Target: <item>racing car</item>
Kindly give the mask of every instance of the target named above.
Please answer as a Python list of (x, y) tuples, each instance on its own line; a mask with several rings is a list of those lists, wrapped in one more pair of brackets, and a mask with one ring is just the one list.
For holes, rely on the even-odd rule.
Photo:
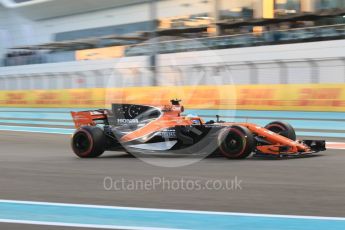
[(112, 104), (111, 109), (102, 109), (87, 111), (70, 112), (75, 124), (76, 130), (72, 137), (71, 145), (74, 153), (81, 158), (94, 158), (100, 156), (104, 151), (119, 150), (124, 150), (129, 153), (155, 154), (166, 155), (171, 154), (180, 155), (207, 154), (220, 154), (229, 159), (242, 159), (252, 155), (276, 156), (280, 158), (286, 156), (298, 156), (326, 150), (324, 140), (296, 140), (296, 135), (293, 127), (288, 123), (281, 121), (274, 121), (263, 127), (249, 122), (225, 122), (217, 115), (215, 120), (204, 121), (200, 116), (183, 115), (184, 107), (180, 104), (180, 100), (173, 99), (170, 104), (158, 106), (131, 104)]

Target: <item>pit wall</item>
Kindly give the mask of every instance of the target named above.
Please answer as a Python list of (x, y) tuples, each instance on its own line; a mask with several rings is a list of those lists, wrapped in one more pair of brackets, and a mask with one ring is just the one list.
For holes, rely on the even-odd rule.
[(0, 91), (0, 107), (39, 108), (102, 108), (109, 107), (111, 103), (126, 103), (149, 104), (157, 105), (162, 104), (169, 104), (170, 99), (177, 98), (182, 99), (185, 107), (192, 109), (228, 109), (251, 110), (316, 111), (341, 112), (345, 112), (345, 84), (273, 84), (271, 85), (220, 85), (214, 86), (210, 85), (204, 86), (167, 86), (145, 87), (111, 88), (107, 89), (101, 88), (73, 89), (47, 90), (22, 90)]

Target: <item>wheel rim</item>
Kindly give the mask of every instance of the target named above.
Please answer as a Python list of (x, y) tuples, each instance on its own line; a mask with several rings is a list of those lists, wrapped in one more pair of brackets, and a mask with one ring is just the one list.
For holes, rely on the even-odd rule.
[(74, 138), (73, 145), (74, 149), (79, 153), (84, 153), (88, 151), (90, 147), (91, 143), (88, 137), (85, 133), (79, 132), (81, 133), (77, 133)]
[(229, 131), (229, 132), (221, 145), (221, 150), (223, 153), (223, 154), (231, 156), (236, 156), (240, 155), (244, 152), (245, 146), (245, 139), (243, 135), (240, 131), (233, 129)]

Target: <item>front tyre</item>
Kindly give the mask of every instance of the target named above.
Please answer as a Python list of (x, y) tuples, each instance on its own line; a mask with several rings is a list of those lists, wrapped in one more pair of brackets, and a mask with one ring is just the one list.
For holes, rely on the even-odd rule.
[(220, 153), (229, 159), (242, 159), (246, 158), (251, 154), (254, 149), (255, 145), (255, 140), (253, 135), (249, 129), (243, 126), (236, 125), (229, 128), (224, 128), (220, 133), (218, 137), (218, 145), (219, 145), (218, 149)]
[(105, 147), (106, 143), (104, 134), (102, 129), (98, 127), (94, 126), (84, 126), (80, 128), (73, 134), (72, 141), (71, 143), (73, 151), (78, 157), (83, 158), (94, 158), (100, 156), (105, 151)]
[(294, 141), (296, 140), (296, 134), (294, 129), (289, 123), (280, 121), (273, 121), (265, 126), (266, 129), (278, 134), (285, 137), (290, 139)]

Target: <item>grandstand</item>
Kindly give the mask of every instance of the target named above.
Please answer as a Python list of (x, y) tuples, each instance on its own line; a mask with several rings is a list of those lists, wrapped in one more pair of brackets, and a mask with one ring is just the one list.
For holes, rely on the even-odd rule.
[[(345, 6), (343, 1), (305, 0), (292, 0), (280, 1), (266, 0), (254, 1), (250, 0), (238, 2), (221, 0), (203, 1), (196, 0), (187, 2), (182, 0), (174, 1), (100, 1), (100, 5), (87, 0), (83, 6), (74, 2), (68, 11), (61, 9), (64, 1), (32, 1), (3, 1), (0, 10), (4, 23), (10, 19), (11, 24), (0, 24), (0, 35), (1, 42), (0, 49), (1, 65), (5, 66), (37, 64), (83, 60), (108, 59), (127, 56), (152, 55), (152, 44), (145, 42), (153, 37), (168, 37), (162, 42), (155, 44), (155, 53), (168, 53), (192, 51), (210, 49), (224, 49), (240, 47), (307, 42), (326, 40), (344, 39), (345, 33)], [(188, 39), (200, 40), (200, 45), (189, 46)]]
[[(343, 1), (284, 1), (257, 1), (197, 1), (127, 1), (102, 1), (98, 4), (88, 1), (88, 8), (77, 3), (69, 4), (69, 11), (62, 10), (63, 1), (34, 1), (16, 2), (2, 1), (0, 8), (1, 16), (4, 20), (0, 21), (1, 42), (0, 54), (3, 58), (0, 74), (1, 90), (52, 89), (133, 86), (170, 85), (180, 84), (187, 85), (195, 84), (190, 76), (194, 74), (199, 75), (205, 73), (209, 79), (215, 71), (225, 75), (229, 72), (224, 66), (231, 70), (233, 84), (287, 84), (343, 82), (344, 78), (343, 70), (344, 66), (343, 51), (338, 47), (344, 47), (345, 27), (345, 9)], [(207, 59), (206, 67), (200, 67), (198, 63), (189, 62), (182, 57), (187, 53)], [(181, 60), (186, 61), (173, 68), (169, 68), (169, 64), (166, 60), (177, 56)], [(215, 55), (221, 59), (223, 63), (217, 63), (207, 55)], [(223, 76), (222, 82), (228, 82), (227, 76)], [(109, 86), (109, 78), (116, 78), (112, 82)], [(121, 59), (120, 64), (113, 65)], [(208, 84), (202, 80), (201, 84)]]

